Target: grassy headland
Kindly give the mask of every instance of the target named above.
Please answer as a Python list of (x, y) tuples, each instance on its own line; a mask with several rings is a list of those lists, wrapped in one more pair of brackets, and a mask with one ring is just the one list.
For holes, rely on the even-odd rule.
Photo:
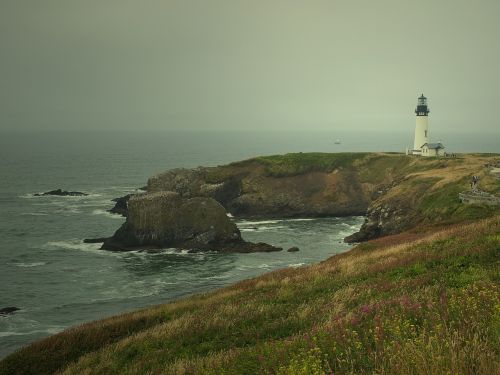
[(213, 292), (79, 326), (27, 346), (0, 362), (0, 374), (46, 374), (50, 373), (79, 374), (157, 374), (365, 374), (492, 374), (500, 371), (500, 208), (459, 204), (457, 193), (466, 189), (470, 174), (480, 175), (482, 187), (493, 193), (500, 192), (500, 182), (489, 176), (483, 165), (489, 156), (468, 156), (456, 159), (417, 159), (400, 155), (376, 154), (339, 157), (319, 154), (294, 154), (255, 159), (212, 169), (219, 176), (231, 176), (256, 163), (266, 171), (267, 178), (287, 179), (313, 172), (335, 174), (347, 169), (354, 171), (361, 184), (370, 182), (375, 187), (370, 209), (384, 220), (396, 220), (402, 206), (415, 221), (410, 230), (365, 242), (346, 253), (332, 257), (319, 264), (301, 268), (280, 270)]

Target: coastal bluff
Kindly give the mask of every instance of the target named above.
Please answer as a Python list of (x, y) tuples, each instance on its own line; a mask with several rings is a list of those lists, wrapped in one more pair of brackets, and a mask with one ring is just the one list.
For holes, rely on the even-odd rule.
[[(200, 196), (213, 198), (219, 202), (234, 216), (271, 218), (276, 217), (306, 217), (363, 215), (368, 207), (374, 187), (362, 179), (353, 168), (355, 161), (363, 158), (364, 154), (289, 154), (281, 156), (261, 157), (217, 167), (201, 167), (193, 169), (174, 169), (149, 178), (147, 185), (147, 192), (174, 191), (186, 197)], [(331, 159), (323, 161), (329, 165), (322, 165), (322, 159)]]
[(440, 223), (449, 224), (490, 216), (497, 212), (498, 208), (481, 206), (465, 207), (458, 198), (458, 193), (466, 189), (471, 175), (480, 175), (482, 187), (494, 195), (500, 192), (500, 183), (490, 175), (485, 166), (497, 159), (499, 155), (485, 154), (464, 154), (457, 158), (421, 158), (395, 153), (294, 153), (290, 154), (258, 157), (215, 167), (184, 168), (169, 170), (151, 177), (148, 181), (146, 189), (148, 194), (171, 191), (186, 199), (199, 198), (210, 198), (218, 202), (233, 216), (265, 218), (342, 216), (364, 215), (366, 219), (360, 231), (346, 239), (347, 242), (360, 242), (386, 235), (399, 233), (412, 228)]

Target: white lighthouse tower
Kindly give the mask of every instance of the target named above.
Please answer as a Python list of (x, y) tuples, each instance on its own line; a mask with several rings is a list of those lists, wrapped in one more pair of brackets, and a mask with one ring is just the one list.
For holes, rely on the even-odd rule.
[(413, 150), (413, 154), (420, 155), (422, 154), (422, 147), (426, 144), (428, 144), (428, 117), (429, 109), (427, 105), (427, 98), (422, 94), (418, 99), (417, 107), (415, 111), (416, 115), (416, 122), (414, 144)]

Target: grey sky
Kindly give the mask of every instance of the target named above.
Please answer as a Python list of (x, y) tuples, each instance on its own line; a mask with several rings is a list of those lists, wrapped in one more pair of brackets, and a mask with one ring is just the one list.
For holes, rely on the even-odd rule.
[(380, 129), (395, 131), (414, 126), (413, 111), (417, 98), (422, 92), (429, 97), (431, 128), (441, 133), (457, 130), (483, 131), (500, 135), (498, 108), (500, 104), (500, 0), (426, 0), (329, 0), (177, 0), (0, 0), (0, 129), (251, 129)]

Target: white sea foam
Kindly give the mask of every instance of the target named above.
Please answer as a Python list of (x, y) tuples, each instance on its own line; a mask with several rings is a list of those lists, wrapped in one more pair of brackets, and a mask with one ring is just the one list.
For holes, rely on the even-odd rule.
[(230, 275), (215, 275), (213, 276), (206, 277), (203, 279), (210, 280), (221, 280), (230, 278)]
[(56, 211), (56, 213), (64, 214), (68, 215), (69, 214), (80, 214), (81, 212), (80, 210), (75, 207), (66, 207), (68, 208), (61, 209)]
[(351, 230), (357, 230), (359, 229), (359, 225), (354, 225), (346, 223), (341, 223), (341, 225), (350, 229)]
[(339, 231), (337, 235), (335, 237), (339, 238), (343, 238), (348, 236), (354, 233), (353, 232), (352, 230), (341, 230), (343, 231)]
[(281, 225), (273, 226), (259, 226), (245, 227), (241, 227), (238, 225), (239, 228), (241, 232), (247, 232), (266, 231), (270, 231), (280, 229), (286, 229), (289, 227)]
[(104, 199), (100, 198), (100, 199), (86, 201), (82, 202), (78, 202), (78, 206), (89, 207), (108, 207), (112, 206), (113, 201), (112, 203), (111, 199)]
[[(94, 192), (88, 192), (87, 195), (81, 196), (66, 196), (69, 198), (85, 199), (87, 199), (100, 198), (104, 196), (100, 193)], [(65, 197), (64, 195), (63, 198)]]
[(257, 268), (254, 266), (242, 265), (238, 267), (235, 269), (242, 271), (244, 271), (248, 269)]
[(79, 200), (93, 198), (102, 197), (102, 194), (93, 192), (89, 193), (86, 193), (86, 195), (74, 195), (76, 196), (68, 195), (44, 195), (44, 192), (38, 192), (36, 193), (27, 193), (23, 195), (18, 196), (18, 198), (22, 198), (27, 199), (37, 198), (50, 199), (50, 198), (57, 199), (64, 199)]
[(253, 221), (245, 221), (247, 220), (237, 221), (238, 226), (239, 225), (245, 226), (249, 225), (256, 226), (261, 225), (272, 224), (276, 224), (290, 222), (305, 222), (317, 220), (318, 219), (312, 218), (293, 218), (289, 219), (275, 219), (271, 220)]
[(50, 215), (49, 213), (41, 212), (27, 212), (25, 213), (21, 213), (22, 216), (46, 216)]
[(125, 192), (144, 191), (134, 186), (106, 186), (101, 189), (104, 190), (121, 191)]
[(174, 255), (195, 255), (200, 253), (193, 253), (186, 249), (169, 248), (165, 248), (163, 249), (139, 250), (135, 251), (130, 251), (126, 252), (129, 253), (146, 256), (153, 255), (163, 254)]
[(272, 224), (276, 224), (280, 222), (282, 220), (272, 220), (254, 221), (249, 221), (243, 220), (245, 221), (238, 221), (237, 224), (240, 225), (253, 225)]
[(14, 263), (15, 266), (27, 268), (42, 266), (46, 264), (46, 262), (38, 262), (26, 263), (20, 262), (22, 263)]
[(124, 218), (123, 216), (116, 214), (114, 214), (102, 209), (97, 209), (92, 211), (92, 215), (100, 215), (108, 217), (108, 218), (117, 219), (123, 220)]
[(21, 198), (26, 199), (39, 198), (33, 194), (35, 193), (27, 193), (23, 195), (19, 195), (18, 198)]
[(295, 264), (288, 264), (288, 267), (293, 268), (297, 268), (305, 265), (305, 263), (297, 263)]
[(85, 243), (81, 240), (77, 239), (71, 239), (73, 240), (61, 241), (52, 241), (45, 244), (43, 248), (51, 250), (58, 249), (62, 249), (82, 251), (91, 252), (103, 255), (121, 256), (125, 253), (106, 251), (100, 250), (101, 243)]
[(51, 335), (54, 334), (58, 333), (65, 329), (67, 327), (55, 326), (54, 327), (50, 327), (46, 329), (29, 331), (24, 332), (20, 332), (6, 331), (0, 332), (0, 337), (17, 336), (23, 336), (36, 334), (41, 333), (47, 333)]
[[(161, 249), (158, 253), (163, 254), (180, 254), (180, 251), (178, 249), (174, 248), (169, 248), (165, 249)], [(147, 253), (147, 252), (148, 251), (144, 252)]]

